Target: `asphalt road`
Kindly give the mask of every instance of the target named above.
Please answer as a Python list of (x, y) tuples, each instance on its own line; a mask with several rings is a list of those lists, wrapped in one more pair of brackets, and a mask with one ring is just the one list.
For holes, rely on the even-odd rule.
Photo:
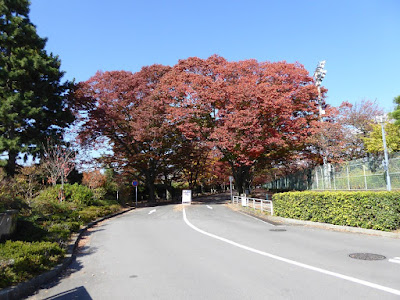
[[(396, 239), (325, 230), (302, 226), (274, 226), (232, 210), (219, 203), (201, 203), (189, 206), (172, 205), (139, 209), (102, 223), (90, 231), (81, 247), (80, 252), (68, 271), (52, 283), (45, 286), (28, 299), (225, 299), (400, 299), (400, 265), (395, 258), (400, 256), (400, 241)], [(383, 260), (368, 261), (350, 258), (350, 253), (371, 253), (386, 256)]]

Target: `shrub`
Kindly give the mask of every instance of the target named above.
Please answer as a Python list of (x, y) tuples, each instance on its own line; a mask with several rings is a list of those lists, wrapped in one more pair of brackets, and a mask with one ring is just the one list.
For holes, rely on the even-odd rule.
[(64, 192), (65, 200), (61, 202), (59, 200), (59, 195), (61, 187), (60, 185), (53, 186), (41, 191), (39, 195), (33, 199), (32, 204), (33, 207), (38, 206), (43, 206), (39, 209), (44, 209), (47, 211), (55, 210), (55, 213), (61, 209), (61, 211), (65, 209), (73, 209), (74, 207), (90, 205), (94, 203), (94, 199), (93, 192), (88, 188), (84, 186), (76, 184), (72, 185), (66, 184), (64, 187)]
[(343, 225), (388, 231), (400, 228), (400, 192), (310, 192), (292, 192), (277, 194), (273, 195), (274, 211), (277, 216), (328, 223), (338, 225)]
[(110, 206), (91, 206), (83, 209), (78, 212), (80, 220), (81, 220), (86, 223), (93, 221), (100, 217), (108, 215), (116, 212), (120, 209), (120, 205), (112, 205)]
[(29, 279), (34, 276), (50, 269), (57, 264), (64, 255), (64, 250), (59, 247), (57, 243), (43, 242), (33, 242), (33, 243), (18, 241), (8, 241), (5, 243), (0, 245), (0, 289)]

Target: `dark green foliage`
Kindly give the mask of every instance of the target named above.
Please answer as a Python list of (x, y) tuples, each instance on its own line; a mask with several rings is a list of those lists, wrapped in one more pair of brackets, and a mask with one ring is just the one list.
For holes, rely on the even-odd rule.
[(391, 113), (391, 116), (396, 120), (395, 124), (398, 125), (400, 125), (400, 95), (394, 98), (394, 102), (396, 105), (394, 112)]
[[(105, 193), (101, 191), (97, 200), (89, 188), (77, 184), (71, 185), (68, 184), (64, 186), (65, 190), (65, 200), (60, 202), (58, 197), (60, 186), (50, 187), (41, 191), (41, 193), (31, 201), (31, 209), (29, 214), (27, 213), (18, 220), (16, 233), (12, 238), (13, 242), (9, 241), (0, 245), (0, 288), (15, 284), (28, 279), (49, 269), (53, 266), (63, 257), (64, 251), (60, 247), (64, 246), (73, 232), (78, 232), (82, 226), (103, 216), (119, 211), (122, 207), (115, 202), (117, 201), (103, 199), (99, 197)], [(20, 247), (20, 251), (16, 250)]]
[(17, 283), (24, 280), (27, 280), (34, 276), (50, 269), (57, 264), (64, 255), (65, 251), (56, 243), (44, 242), (35, 242), (31, 243), (19, 241), (8, 241), (5, 243), (0, 245), (0, 289)]
[(303, 220), (328, 223), (338, 225), (343, 225), (388, 231), (400, 228), (400, 192), (287, 192), (273, 195), (274, 213), (278, 216)]
[(46, 39), (41, 38), (37, 35), (35, 26), (31, 23), (28, 16), (29, 10), (29, 0), (1, 0), (0, 5), (0, 152), (7, 152), (9, 156), (6, 167), (7, 174), (13, 176), (16, 171), (16, 160), (19, 153), (29, 153), (35, 156), (39, 154), (41, 144), (49, 137), (55, 138), (60, 136), (64, 128), (70, 124), (74, 118), (67, 105), (67, 100), (64, 95), (70, 83), (60, 83), (63, 74), (60, 70), (60, 60), (55, 56), (47, 54), (45, 50)]

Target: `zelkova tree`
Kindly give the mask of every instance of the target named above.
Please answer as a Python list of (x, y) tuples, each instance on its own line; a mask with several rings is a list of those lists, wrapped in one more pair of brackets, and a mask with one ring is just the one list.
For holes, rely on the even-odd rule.
[(87, 81), (80, 83), (75, 93), (76, 109), (85, 111), (87, 114), (82, 114), (84, 123), (80, 135), (80, 140), (85, 143), (95, 144), (106, 139), (112, 147), (113, 154), (103, 158), (105, 164), (111, 164), (133, 176), (141, 176), (149, 192), (149, 202), (155, 202), (155, 181), (174, 153), (174, 143), (177, 137), (175, 132), (165, 117), (166, 106), (163, 100), (154, 95), (154, 91), (159, 81), (170, 68), (162, 65), (154, 65), (149, 67), (143, 67), (141, 71), (134, 74), (125, 71), (99, 72)]
[(218, 149), (231, 168), (240, 193), (250, 184), (253, 170), (278, 159), (283, 159), (292, 152), (305, 148), (311, 134), (317, 130), (313, 125), (319, 119), (316, 105), (317, 91), (310, 76), (303, 66), (284, 62), (272, 63), (267, 62), (261, 63), (254, 60), (235, 62), (228, 62), (221, 57), (213, 56), (205, 60), (194, 58), (182, 60), (164, 77), (161, 83), (160, 95), (170, 101), (169, 118), (181, 131), (185, 137), (199, 143), (207, 142), (210, 147)]
[(0, 4), (0, 126), (0, 153), (8, 153), (8, 158), (5, 170), (10, 177), (16, 173), (16, 163), (19, 153), (31, 154), (35, 156), (39, 155), (42, 141), (49, 137), (55, 138), (62, 135), (63, 129), (73, 121), (73, 116), (68, 107), (64, 94), (69, 84), (60, 82), (63, 74), (60, 70), (60, 62), (57, 57), (46, 53), (45, 49), (46, 39), (41, 38), (37, 35), (35, 26), (31, 23), (28, 16), (29, 10), (29, 0), (2, 0)]

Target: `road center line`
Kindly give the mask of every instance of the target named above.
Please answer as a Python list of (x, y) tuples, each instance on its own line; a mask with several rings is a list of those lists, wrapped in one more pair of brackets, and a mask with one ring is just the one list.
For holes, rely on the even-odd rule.
[(195, 226), (188, 220), (186, 215), (185, 208), (183, 208), (183, 219), (187, 225), (197, 232), (232, 245), (254, 253), (258, 254), (296, 266), (328, 275), (339, 278), (356, 283), (396, 295), (400, 295), (400, 290), (398, 290), (356, 278), (327, 270), (302, 263), (265, 252), (243, 245), (222, 237), (212, 234), (200, 229)]
[(212, 207), (208, 205), (207, 204), (207, 208), (212, 209), (214, 208)]
[(157, 209), (154, 209), (152, 210), (148, 213), (149, 215), (157, 211), (155, 210)]
[(400, 264), (400, 258), (396, 257), (393, 259), (389, 259), (388, 261), (393, 263), (397, 263)]

